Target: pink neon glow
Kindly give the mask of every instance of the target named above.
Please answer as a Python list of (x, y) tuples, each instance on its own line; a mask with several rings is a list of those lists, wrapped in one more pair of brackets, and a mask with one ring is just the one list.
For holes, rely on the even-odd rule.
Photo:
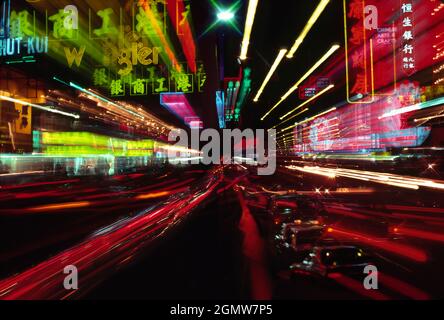
[(203, 127), (199, 117), (195, 113), (184, 93), (164, 93), (166, 94), (161, 94), (160, 103), (163, 106), (180, 118), (191, 127), (195, 128), (196, 126)]
[(430, 133), (430, 127), (415, 127), (408, 123), (409, 114), (400, 114), (380, 119), (381, 114), (401, 109), (406, 100), (416, 97), (414, 90), (408, 91), (412, 84), (401, 84), (397, 96), (389, 97), (378, 97), (372, 104), (349, 104), (325, 115), (303, 124), (295, 128), (295, 152), (302, 152), (338, 151), (342, 150), (357, 151), (365, 149), (383, 149), (393, 147), (412, 147), (421, 145)]

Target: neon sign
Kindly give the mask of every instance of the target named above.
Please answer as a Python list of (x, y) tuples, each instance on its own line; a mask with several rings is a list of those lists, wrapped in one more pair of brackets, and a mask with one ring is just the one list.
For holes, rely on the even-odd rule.
[[(31, 37), (25, 41), (21, 38), (14, 38), (0, 39), (0, 56), (12, 56), (25, 54), (29, 56), (30, 55), (45, 53), (48, 53), (48, 37)], [(26, 50), (23, 48), (26, 47)]]
[(413, 30), (414, 26), (413, 9), (413, 5), (412, 1), (407, 1), (405, 2), (401, 2), (401, 17), (402, 25), (401, 29), (402, 37), (402, 67), (405, 74), (409, 76), (413, 74), (415, 71), (416, 66), (415, 61), (414, 32)]
[(168, 110), (174, 114), (180, 119), (184, 121), (190, 128), (199, 128), (204, 126), (200, 119), (196, 114), (189, 102), (184, 93), (161, 93), (160, 98), (160, 104)]
[[(166, 92), (181, 92), (186, 93), (203, 92), (207, 81), (207, 75), (203, 63), (196, 59), (196, 52), (191, 23), (191, 2), (187, 0), (134, 0), (121, 7), (112, 6), (108, 3), (80, 10), (74, 5), (56, 7), (36, 5), (33, 1), (28, 1), (28, 8), (21, 6), (19, 11), (12, 11), (9, 16), (9, 0), (0, 0), (0, 38), (4, 38), (0, 44), (0, 56), (22, 55), (29, 56), (40, 53), (46, 53), (55, 59), (71, 68), (90, 76), (91, 81), (95, 87), (103, 88), (114, 96), (159, 94)], [(185, 63), (179, 60), (169, 30), (175, 31), (172, 36), (177, 37), (181, 45), (178, 49), (183, 51), (179, 55), (184, 57)], [(173, 24), (173, 28), (167, 28), (168, 16)]]
[[(349, 7), (346, 0), (343, 1), (344, 11), (344, 27), (346, 50), (345, 54), (346, 60), (346, 64), (347, 98), (349, 103), (368, 103), (373, 101), (374, 94), (373, 61), (373, 43), (368, 34), (377, 27), (378, 20), (377, 11), (373, 6), (366, 5), (366, 0), (351, 0)], [(371, 101), (361, 101), (357, 102), (351, 101), (350, 97), (358, 94), (364, 96), (371, 95)], [(352, 25), (349, 31), (347, 20), (351, 21)], [(354, 52), (348, 49), (354, 47)], [(355, 75), (352, 81), (352, 75)]]
[(0, 38), (5, 38), (9, 36), (9, 32), (10, 12), (10, 0), (4, 0), (0, 2)]

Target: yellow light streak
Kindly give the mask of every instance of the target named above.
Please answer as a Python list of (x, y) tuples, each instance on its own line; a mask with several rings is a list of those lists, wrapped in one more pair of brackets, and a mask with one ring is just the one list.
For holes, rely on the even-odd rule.
[(324, 11), (330, 0), (321, 0), (317, 7), (308, 21), (303, 30), (296, 40), (293, 46), (286, 57), (290, 59), (293, 58), (295, 54), (299, 47), (303, 42), (308, 33), (316, 22), (322, 13)]
[(334, 84), (330, 85), (303, 103), (286, 114), (284, 116), (280, 117), (280, 121), (284, 119), (299, 109), (308, 104), (333, 88), (334, 88)]
[(279, 65), (287, 52), (287, 49), (281, 49), (275, 61), (271, 67), (267, 75), (256, 96), (253, 101), (258, 102), (260, 97), (262, 94), (266, 86), (270, 80)]
[(72, 117), (79, 120), (80, 116), (78, 115), (69, 113), (61, 111), (56, 109), (51, 109), (53, 108), (38, 105), (24, 101), (2, 95), (0, 95), (0, 99), (20, 104), (26, 106), (30, 106), (35, 108), (38, 109), (49, 112), (54, 113), (60, 114), (65, 116)]
[(309, 109), (310, 108), (306, 108), (304, 109), (295, 115), (286, 120), (285, 120), (278, 124), (274, 127), (272, 128), (275, 128), (285, 123), (298, 116), (302, 114), (303, 113), (307, 112)]
[(332, 55), (341, 47), (339, 45), (335, 44), (330, 48), (328, 52), (323, 55), (313, 66), (309, 69), (289, 91), (281, 97), (281, 100), (272, 107), (261, 119), (262, 121), (276, 108), (285, 100), (298, 88), (300, 84), (304, 81), (321, 65)]
[(245, 26), (244, 35), (243, 39), (242, 44), (240, 59), (243, 60), (247, 59), (248, 48), (250, 43), (250, 38), (255, 17), (257, 7), (258, 3), (258, 0), (250, 0), (249, 3), (246, 21)]

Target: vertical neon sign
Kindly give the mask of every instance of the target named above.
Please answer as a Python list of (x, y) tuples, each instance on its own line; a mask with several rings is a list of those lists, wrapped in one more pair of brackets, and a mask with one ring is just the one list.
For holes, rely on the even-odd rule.
[[(349, 103), (354, 104), (370, 103), (374, 101), (375, 89), (373, 67), (373, 41), (369, 34), (369, 30), (375, 29), (374, 23), (377, 19), (372, 21), (370, 15), (366, 17), (366, 14), (373, 14), (374, 6), (366, 6), (365, 0), (352, 0), (347, 7), (347, 0), (343, 0), (344, 27), (345, 43), (345, 50), (347, 99)], [(361, 94), (365, 97), (370, 96), (370, 99), (359, 101), (352, 101), (351, 96)], [(348, 20), (352, 24), (349, 29)]]
[(186, 57), (188, 65), (193, 74), (197, 72), (196, 57), (196, 45), (193, 36), (190, 24), (191, 8), (190, 1), (178, 0), (172, 1), (167, 1), (167, 9), (172, 22), (176, 30), (176, 33), (182, 46), (183, 51)]
[(407, 76), (411, 76), (415, 72), (416, 66), (415, 52), (414, 41), (414, 28), (413, 5), (413, 1), (409, 0), (401, 0), (401, 30), (402, 48), (401, 46), (402, 54), (402, 69)]
[(5, 38), (9, 37), (10, 16), (10, 0), (5, 0), (1, 2), (0, 13), (0, 38)]

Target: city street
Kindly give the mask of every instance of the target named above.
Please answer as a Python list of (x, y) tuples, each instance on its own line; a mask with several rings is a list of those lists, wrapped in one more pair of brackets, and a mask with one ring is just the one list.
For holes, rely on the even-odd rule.
[[(273, 313), (268, 301), (414, 301), (444, 300), (444, 0), (327, 0), (307, 1), (229, 0), (113, 0), (104, 1), (0, 0), (0, 300), (130, 300), (162, 302), (188, 301), (190, 305), (175, 303), (170, 315), (191, 316), (210, 314), (216, 310), (199, 308), (196, 302), (229, 301), (220, 308), (223, 316), (267, 316)], [(250, 302), (264, 302), (253, 313)], [(318, 308), (306, 308), (314, 314)]]

